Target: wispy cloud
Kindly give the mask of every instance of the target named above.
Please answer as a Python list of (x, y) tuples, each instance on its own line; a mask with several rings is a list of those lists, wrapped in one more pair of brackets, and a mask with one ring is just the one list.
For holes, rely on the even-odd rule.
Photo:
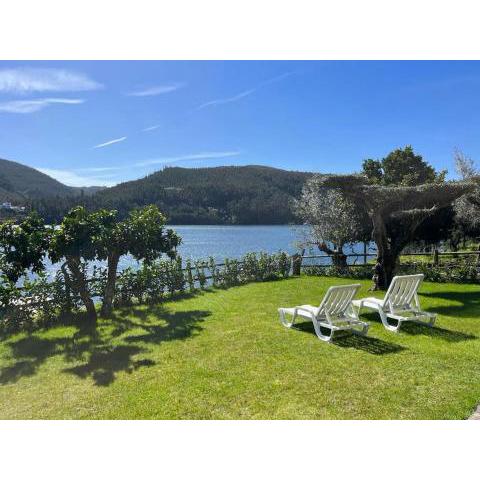
[(117, 183), (110, 180), (105, 180), (105, 177), (99, 176), (88, 176), (80, 175), (74, 171), (70, 170), (55, 169), (45, 168), (38, 168), (36, 169), (54, 178), (64, 184), (70, 186), (78, 187), (99, 186), (111, 186)]
[(80, 104), (85, 101), (82, 99), (56, 98), (40, 98), (42, 99), (21, 100), (17, 100), (4, 102), (0, 102), (0, 112), (17, 113), (26, 114), (36, 112), (54, 104)]
[(186, 84), (182, 82), (173, 83), (153, 86), (133, 91), (126, 95), (132, 96), (136, 96), (140, 97), (147, 96), (153, 96), (160, 95), (172, 92), (184, 87)]
[(142, 131), (145, 132), (147, 132), (155, 130), (161, 127), (161, 125), (159, 124), (155, 125), (153, 125), (143, 129)]
[(0, 92), (4, 93), (23, 94), (38, 92), (46, 92), (85, 91), (98, 89), (103, 87), (101, 84), (91, 79), (84, 74), (76, 72), (60, 69), (36, 68), (17, 68), (15, 69), (4, 69), (0, 70)]
[(241, 152), (237, 150), (233, 151), (207, 152), (177, 156), (167, 157), (162, 157), (148, 160), (136, 163), (133, 165), (140, 167), (149, 166), (157, 164), (165, 164), (174, 163), (182, 161), (202, 160), (206, 160), (226, 158), (240, 155)]
[(277, 82), (285, 79), (293, 74), (293, 72), (286, 72), (282, 74), (262, 82), (255, 87), (248, 89), (237, 94), (229, 97), (216, 99), (206, 102), (198, 106), (197, 109), (198, 110), (208, 107), (236, 102), (254, 93), (258, 90), (266, 86)]
[(108, 141), (97, 145), (92, 148), (101, 148), (117, 143), (121, 142), (127, 139), (126, 135), (122, 137), (114, 139)]
[[(105, 173), (110, 172), (110, 174), (102, 177), (105, 178), (109, 178), (119, 174), (112, 172), (117, 172), (135, 167), (145, 167), (162, 164), (162, 165), (185, 161), (212, 160), (233, 157), (241, 154), (240, 150), (233, 150), (231, 151), (222, 151), (206, 152), (166, 157), (161, 157), (147, 160), (126, 165), (109, 166), (101, 167), (87, 167), (73, 170), (74, 172), (85, 173)], [(103, 178), (100, 176), (96, 175), (96, 178)]]
[(94, 172), (98, 173), (105, 172), (111, 172), (120, 170), (124, 168), (129, 168), (125, 166), (114, 166), (112, 167), (92, 167), (76, 169), (75, 171), (80, 172)]

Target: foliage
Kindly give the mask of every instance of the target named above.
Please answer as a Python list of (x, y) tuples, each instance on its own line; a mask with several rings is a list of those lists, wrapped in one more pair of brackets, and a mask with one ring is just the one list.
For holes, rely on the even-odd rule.
[(377, 281), (380, 287), (385, 287), (389, 285), (400, 253), (414, 238), (418, 227), (429, 217), (439, 209), (449, 206), (458, 198), (474, 189), (475, 185), (470, 182), (462, 182), (428, 183), (416, 186), (373, 185), (364, 177), (356, 175), (334, 175), (323, 178), (324, 187), (339, 188), (345, 196), (353, 202), (366, 208), (373, 224), (373, 238), (377, 246), (380, 271)]
[(401, 148), (394, 150), (381, 160), (367, 159), (363, 161), (362, 168), (362, 172), (373, 184), (390, 185), (415, 186), (427, 183), (444, 182), (447, 171), (436, 172), (434, 168), (425, 161), (421, 155), (415, 154), (412, 147), (409, 145), (402, 149)]
[(371, 279), (373, 274), (372, 265), (359, 266), (344, 268), (339, 268), (333, 265), (325, 266), (319, 266), (313, 265), (303, 267), (303, 274), (311, 276), (319, 276), (358, 279)]
[[(460, 237), (476, 237), (480, 236), (480, 188), (477, 187), (475, 191), (469, 195), (465, 195), (461, 197), (454, 203), (456, 235)], [(455, 165), (457, 174), (464, 180), (475, 180), (480, 176), (480, 172), (477, 168), (474, 161), (459, 150), (455, 150), (454, 155)]]
[[(143, 261), (138, 269), (126, 268), (117, 275), (113, 301), (115, 307), (132, 305), (157, 303), (182, 293), (188, 288), (189, 292), (212, 287), (226, 288), (251, 282), (258, 282), (286, 278), (290, 275), (291, 261), (289, 255), (284, 252), (269, 254), (262, 252), (258, 254), (250, 253), (239, 259), (225, 259), (222, 265), (216, 265), (212, 257), (207, 261), (197, 260), (193, 266), (191, 261), (187, 260), (183, 269), (181, 257), (173, 259), (157, 259), (149, 262)], [(21, 289), (5, 277), (0, 284), (0, 312), (6, 320), (3, 325), (8, 325), (9, 330), (32, 329), (36, 326), (41, 326), (59, 319), (61, 315), (79, 312), (84, 302), (78, 290), (71, 287), (70, 274), (65, 268), (58, 271), (54, 279), (49, 281), (44, 273), (40, 273), (36, 280), (26, 280)], [(108, 279), (108, 268), (94, 265), (90, 270), (86, 262), (82, 262), (79, 268), (79, 274), (83, 279), (88, 297), (93, 301), (102, 299)]]
[[(133, 208), (149, 204), (154, 204), (167, 215), (171, 224), (284, 224), (296, 222), (296, 218), (291, 207), (291, 199), (299, 197), (304, 181), (312, 175), (305, 172), (293, 172), (262, 166), (229, 166), (227, 167), (201, 168), (190, 169), (174, 167), (166, 168), (141, 179), (120, 184), (84, 197), (83, 204), (89, 211), (95, 211), (101, 208), (116, 209), (120, 219), (126, 218)], [(31, 201), (31, 206), (39, 212), (49, 222), (55, 223), (60, 221), (64, 214), (73, 206), (78, 204), (78, 197), (39, 198)]]
[(0, 283), (0, 333), (3, 334), (20, 330), (29, 331), (58, 323), (59, 317), (65, 312), (64, 307), (67, 302), (73, 300), (67, 299), (63, 281), (57, 277), (50, 281), (44, 272), (39, 272), (35, 279), (25, 279), (22, 289), (3, 275)]
[(303, 188), (301, 197), (293, 203), (296, 213), (310, 228), (305, 243), (318, 245), (320, 249), (328, 253), (332, 253), (327, 244), (333, 244), (334, 251), (342, 253), (345, 244), (369, 239), (371, 232), (371, 224), (364, 209), (347, 199), (339, 189), (326, 188), (323, 183), (323, 177), (315, 175), (306, 182)]
[[(439, 265), (434, 265), (429, 262), (408, 262), (402, 263), (397, 266), (397, 275), (419, 274), (420, 273), (424, 274), (425, 281), (440, 283), (480, 283), (480, 265), (474, 262), (458, 258), (449, 263), (445, 262)], [(355, 279), (371, 279), (373, 275), (373, 265), (366, 265), (344, 268), (338, 268), (334, 266), (318, 266), (315, 265), (303, 267), (303, 273), (310, 276), (331, 277), (335, 277)]]
[(15, 282), (29, 270), (35, 273), (41, 272), (44, 268), (44, 259), (48, 246), (50, 234), (50, 229), (44, 226), (44, 221), (35, 213), (30, 213), (20, 224), (16, 225), (14, 221), (10, 220), (0, 224), (0, 267), (9, 280)]
[(107, 260), (107, 267), (102, 290), (97, 290), (97, 295), (103, 299), (102, 315), (110, 315), (115, 295), (118, 263), (121, 257), (129, 253), (138, 260), (142, 260), (146, 266), (165, 253), (170, 258), (174, 258), (180, 239), (171, 229), (164, 230), (165, 217), (156, 206), (150, 205), (141, 209), (133, 210), (124, 221), (118, 221), (116, 210), (101, 210), (91, 213), (81, 206), (73, 208), (64, 218), (58, 229), (54, 231), (50, 248), (50, 256), (53, 262), (65, 261), (65, 278), (82, 300), (90, 317), (96, 320), (96, 311), (87, 282), (86, 273), (89, 262)]

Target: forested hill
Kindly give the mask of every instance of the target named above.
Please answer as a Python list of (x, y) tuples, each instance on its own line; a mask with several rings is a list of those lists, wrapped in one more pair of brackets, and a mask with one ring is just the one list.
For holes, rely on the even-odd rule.
[(39, 198), (48, 195), (68, 195), (72, 193), (71, 188), (46, 175), (35, 169), (19, 163), (12, 161), (0, 159), (0, 201), (10, 201), (13, 203), (24, 203), (25, 199), (34, 198)]
[(74, 196), (82, 194), (92, 194), (105, 187), (94, 187), (80, 188), (67, 186), (47, 175), (35, 169), (14, 161), (0, 159), (0, 202), (11, 202), (17, 205), (23, 206), (28, 204), (29, 200), (47, 197), (61, 197)]
[(295, 221), (291, 206), (291, 199), (299, 196), (304, 182), (312, 174), (304, 172), (294, 172), (262, 166), (232, 166), (205, 168), (189, 168), (169, 167), (141, 179), (98, 190), (98, 186), (82, 189), (67, 186), (33, 168), (11, 161), (0, 159), (0, 202), (10, 201), (14, 204), (37, 210), (49, 224), (59, 221), (68, 209), (80, 203), (92, 210), (100, 208), (115, 208), (123, 217), (133, 208), (155, 203), (167, 215), (170, 223), (181, 224), (287, 224)]
[(170, 224), (284, 224), (296, 221), (291, 208), (291, 199), (300, 195), (303, 184), (311, 174), (304, 172), (293, 172), (262, 166), (226, 166), (207, 168), (188, 168), (170, 167), (141, 179), (124, 183), (97, 193), (89, 199), (101, 206), (117, 209), (122, 216), (132, 208), (154, 203), (168, 215)]

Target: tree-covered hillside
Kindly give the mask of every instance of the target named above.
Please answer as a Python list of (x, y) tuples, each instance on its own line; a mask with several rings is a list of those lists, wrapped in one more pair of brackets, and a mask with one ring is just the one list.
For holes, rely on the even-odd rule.
[(20, 203), (26, 199), (39, 198), (48, 195), (57, 196), (55, 195), (63, 196), (72, 194), (72, 189), (43, 173), (35, 169), (19, 163), (12, 161), (0, 159), (0, 201), (11, 201), (16, 203)]
[(11, 202), (17, 205), (25, 206), (32, 200), (48, 197), (63, 197), (93, 194), (106, 187), (87, 187), (83, 188), (67, 186), (47, 175), (35, 169), (14, 161), (0, 159), (0, 202)]
[[(141, 179), (120, 184), (114, 187), (103, 190), (91, 196), (83, 196), (81, 201), (88, 209), (107, 208), (115, 208), (123, 218), (133, 208), (155, 203), (167, 215), (170, 223), (177, 224), (282, 224), (291, 223), (296, 220), (291, 207), (291, 200), (299, 196), (304, 182), (312, 174), (304, 172), (294, 172), (261, 166), (227, 166), (210, 168), (189, 168), (169, 167)], [(50, 222), (57, 221), (60, 215), (70, 204), (79, 202), (78, 196), (76, 199), (40, 199), (32, 203), (33, 207)]]

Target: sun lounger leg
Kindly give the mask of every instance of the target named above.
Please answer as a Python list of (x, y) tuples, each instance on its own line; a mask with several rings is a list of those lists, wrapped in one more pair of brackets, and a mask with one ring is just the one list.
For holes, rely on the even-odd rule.
[(292, 319), (291, 322), (288, 322), (288, 320), (286, 318), (285, 312), (283, 308), (279, 308), (281, 309), (278, 309), (279, 314), (281, 323), (285, 326), (285, 327), (290, 328), (294, 325), (296, 316), (296, 312), (292, 315)]
[(323, 341), (330, 342), (332, 341), (334, 334), (334, 330), (330, 329), (330, 333), (328, 334), (323, 334), (320, 326), (316, 320), (314, 320), (313, 323), (315, 331), (316, 334), (319, 339)]
[(381, 318), (382, 323), (386, 329), (393, 332), (397, 332), (400, 330), (401, 324), (402, 323), (399, 319), (397, 326), (392, 325), (388, 322), (388, 318), (386, 313), (381, 309), (379, 309), (379, 314)]
[(356, 329), (353, 329), (351, 330), (354, 334), (362, 336), (366, 336), (368, 332), (370, 325), (368, 324), (364, 324), (362, 328), (360, 330)]

